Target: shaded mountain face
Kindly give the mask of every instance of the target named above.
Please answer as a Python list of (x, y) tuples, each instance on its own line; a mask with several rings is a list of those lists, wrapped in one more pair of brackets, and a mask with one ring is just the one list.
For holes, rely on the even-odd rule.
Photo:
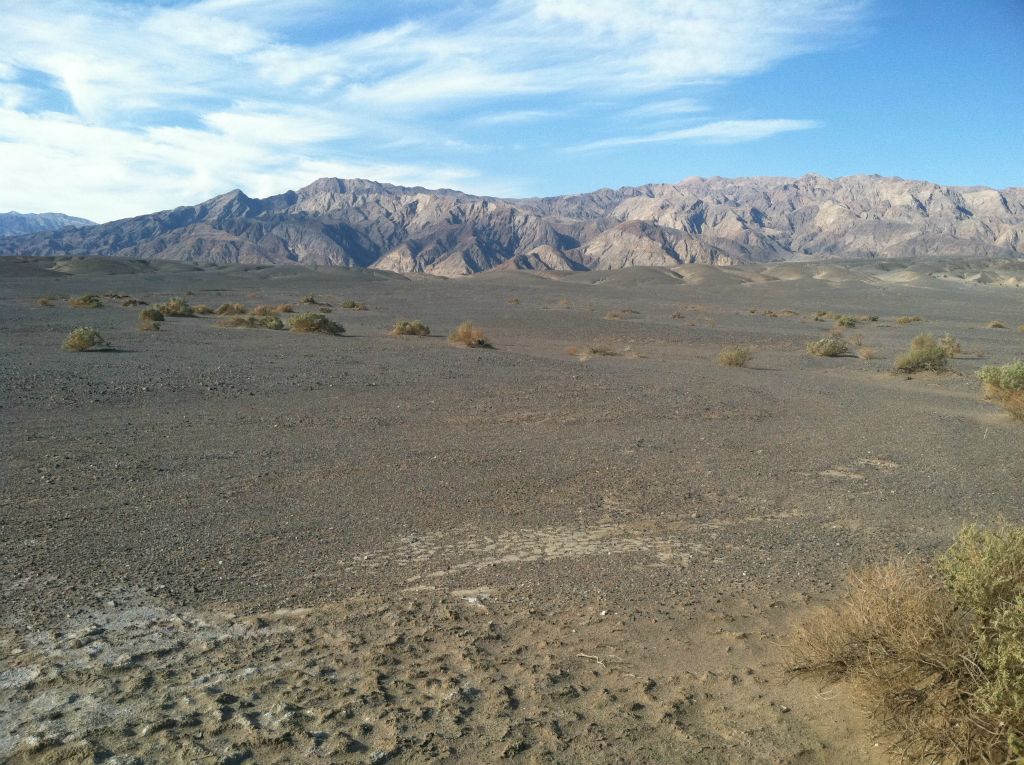
[(474, 196), (455, 191), (400, 187), (363, 180), (321, 179), (298, 191), (256, 200), (237, 190), (197, 205), (89, 227), (0, 239), (1, 255), (93, 255), (229, 263), (288, 263), (355, 266), (453, 276), (497, 268), (591, 270), (701, 263), (715, 264), (835, 258), (947, 255), (1019, 257), (1024, 255), (1024, 189), (995, 190), (981, 187), (946, 187), (926, 182), (868, 176), (834, 179), (809, 174), (800, 178), (688, 179), (678, 184), (649, 185), (560, 197), (513, 200)]
[(0, 213), (0, 237), (13, 236), (64, 229), (70, 227), (96, 225), (90, 220), (57, 213), (28, 214), (12, 212)]

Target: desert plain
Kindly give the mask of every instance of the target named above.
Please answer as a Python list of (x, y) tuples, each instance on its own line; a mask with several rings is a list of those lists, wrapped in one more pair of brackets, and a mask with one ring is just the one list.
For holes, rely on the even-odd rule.
[[(15, 763), (523, 762), (528, 763), (885, 763), (889, 746), (849, 689), (787, 671), (795, 629), (814, 609), (842, 597), (845, 578), (865, 565), (942, 550), (964, 524), (1024, 520), (1024, 429), (982, 396), (975, 370), (1024, 357), (1024, 262), (965, 257), (534, 273), (496, 270), (461, 279), (327, 267), (218, 265), (91, 258), (0, 258), (0, 414), (3, 424), (0, 542), (0, 761)], [(168, 317), (159, 332), (140, 332), (125, 296), (154, 305), (177, 295), (195, 304), (294, 305), (309, 294), (346, 328), (343, 336), (221, 327), (216, 316)], [(962, 347), (947, 373), (893, 374), (893, 361), (921, 332), (955, 335)], [(863, 317), (844, 331), (852, 352), (834, 359), (809, 356), (804, 347), (834, 329), (833, 315)], [(81, 324), (97, 328), (111, 349), (78, 354), (60, 350), (65, 334)], [(493, 348), (453, 347), (446, 336), (466, 319), (485, 330)], [(715, 363), (721, 348), (748, 345), (754, 356), (745, 368)], [(390, 327), (404, 317), (429, 324), (428, 337), (392, 337)], [(67, 297), (102, 294), (103, 308), (72, 308)]]

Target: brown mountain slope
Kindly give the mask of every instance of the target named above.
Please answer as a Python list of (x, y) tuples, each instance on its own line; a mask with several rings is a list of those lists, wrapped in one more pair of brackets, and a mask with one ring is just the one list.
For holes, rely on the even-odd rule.
[(258, 200), (237, 190), (196, 205), (91, 227), (0, 239), (1, 255), (98, 255), (214, 262), (328, 264), (459, 275), (496, 268), (601, 270), (641, 265), (799, 260), (845, 257), (885, 257), (945, 255), (1024, 256), (1024, 189), (995, 190), (981, 187), (947, 187), (925, 182), (863, 175), (834, 179), (809, 174), (800, 178), (689, 178), (676, 185), (659, 184), (551, 198), (513, 200), (474, 196), (456, 191), (400, 187), (363, 180), (321, 179), (298, 191)]

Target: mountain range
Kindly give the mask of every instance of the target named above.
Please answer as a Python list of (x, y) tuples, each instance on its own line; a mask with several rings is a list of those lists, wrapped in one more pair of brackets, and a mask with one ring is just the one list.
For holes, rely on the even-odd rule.
[(20, 213), (12, 211), (7, 213), (0, 213), (0, 237), (13, 236), (57, 230), (69, 227), (94, 225), (92, 221), (59, 213), (43, 213), (39, 214), (27, 213)]
[(655, 184), (548, 198), (506, 199), (470, 195), (458, 191), (403, 187), (363, 180), (320, 179), (302, 189), (258, 200), (236, 190), (199, 204), (88, 227), (67, 228), (0, 239), (0, 255), (46, 256), (91, 255), (228, 263), (288, 263), (353, 266), (454, 276), (497, 268), (595, 270), (641, 265), (671, 266), (693, 262), (714, 264), (863, 257), (917, 257), (935, 255), (1024, 257), (1024, 188), (957, 187), (871, 175), (830, 179), (814, 174), (795, 178), (688, 178), (677, 184)]

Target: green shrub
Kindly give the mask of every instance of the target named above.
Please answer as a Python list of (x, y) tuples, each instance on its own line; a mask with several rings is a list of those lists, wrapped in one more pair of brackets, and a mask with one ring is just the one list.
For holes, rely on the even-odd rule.
[(316, 305), (317, 303), (316, 297), (311, 294), (302, 297), (299, 302), (305, 304)]
[(87, 294), (69, 300), (69, 305), (78, 308), (102, 308), (104, 305), (100, 297), (94, 294)]
[(987, 397), (1004, 408), (1015, 419), (1024, 420), (1024, 362), (1018, 361), (1000, 366), (986, 366), (977, 372), (977, 376), (983, 383), (984, 389)]
[(344, 301), (340, 304), (341, 308), (349, 310), (362, 311), (368, 310), (365, 303), (355, 301), (350, 299)]
[(806, 349), (810, 355), (828, 357), (835, 357), (842, 356), (848, 353), (848, 345), (846, 341), (840, 337), (827, 337), (807, 344)]
[(284, 326), (280, 319), (275, 316), (251, 316), (247, 315), (239, 316), (228, 316), (218, 322), (220, 326), (232, 328), (260, 328), (274, 330), (282, 330)]
[(482, 329), (475, 327), (472, 323), (467, 321), (459, 325), (449, 336), (449, 342), (454, 345), (461, 345), (467, 347), (492, 348), (492, 346)]
[(858, 322), (856, 318), (851, 316), (847, 316), (843, 315), (838, 318), (836, 322), (839, 327), (852, 328), (856, 326)]
[(733, 367), (744, 367), (753, 358), (753, 353), (750, 348), (743, 346), (729, 346), (721, 350), (717, 357), (717, 362), (721, 365)]
[(896, 359), (894, 371), (900, 373), (912, 373), (922, 371), (928, 371), (941, 372), (947, 368), (949, 356), (945, 348), (940, 345), (931, 334), (927, 333), (916, 336), (913, 340), (910, 351)]
[(162, 304), (156, 306), (165, 316), (178, 317), (190, 317), (194, 315), (194, 309), (183, 298), (175, 297)]
[(215, 310), (215, 314), (222, 316), (242, 315), (248, 312), (246, 308), (242, 303), (224, 303)]
[(873, 711), (873, 716), (894, 737), (898, 751), (910, 760), (959, 763), (1019, 763), (1024, 755), (1024, 529), (1005, 526), (990, 531), (967, 527), (944, 555), (929, 563), (898, 562), (870, 569), (851, 580), (848, 594), (837, 606), (823, 610), (799, 632), (794, 649), (796, 670), (851, 681)]
[(922, 317), (914, 315), (916, 316), (901, 316), (896, 319), (897, 324), (906, 325), (911, 323), (918, 322), (922, 321)]
[(83, 326), (73, 329), (67, 336), (63, 342), (62, 348), (67, 351), (79, 352), (93, 349), (106, 347), (106, 343), (99, 333), (92, 327)]
[(320, 333), (332, 335), (340, 335), (344, 334), (344, 330), (343, 326), (328, 319), (324, 314), (310, 312), (299, 314), (290, 320), (289, 325), (292, 332), (309, 333)]
[(139, 321), (163, 322), (165, 317), (162, 312), (156, 308), (146, 308), (141, 311), (139, 315)]
[(390, 334), (397, 335), (428, 336), (430, 333), (430, 328), (419, 320), (408, 321), (404, 320), (398, 320), (395, 324)]

